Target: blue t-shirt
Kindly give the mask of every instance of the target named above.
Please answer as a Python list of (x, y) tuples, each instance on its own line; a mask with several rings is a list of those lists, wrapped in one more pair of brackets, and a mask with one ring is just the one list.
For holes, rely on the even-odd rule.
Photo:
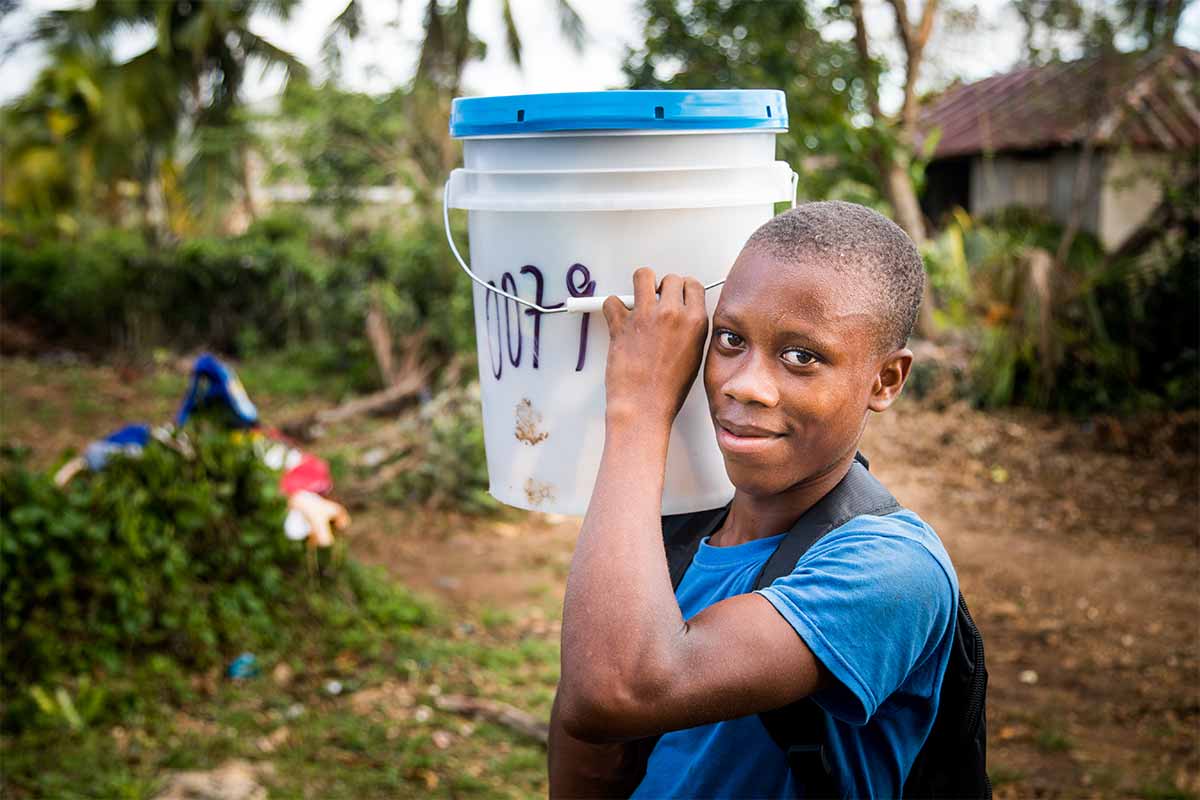
[[(799, 560), (794, 570), (758, 591), (788, 621), (837, 682), (812, 697), (826, 712), (826, 739), (835, 774), (848, 797), (898, 798), (909, 769), (931, 728), (937, 709), (938, 694), (952, 645), (959, 584), (950, 559), (936, 533), (910, 510), (886, 516), (860, 516), (823, 537)], [(669, 733), (660, 738), (649, 759), (646, 775), (633, 796), (637, 798), (777, 798), (798, 796), (782, 752), (755, 714)], [(755, 578), (785, 534), (732, 546), (713, 547), (704, 538), (676, 593), (685, 620), (722, 599), (751, 591)]]

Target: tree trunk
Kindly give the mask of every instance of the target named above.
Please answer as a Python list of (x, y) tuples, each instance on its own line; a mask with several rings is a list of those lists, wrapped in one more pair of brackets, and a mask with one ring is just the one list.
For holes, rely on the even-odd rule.
[(242, 144), (239, 148), (239, 165), (240, 179), (243, 196), (243, 210), (247, 220), (247, 224), (254, 222), (257, 218), (256, 206), (254, 194), (254, 182), (251, 175), (251, 170), (249, 148)]
[(927, 239), (923, 217), (912, 181), (905, 164), (891, 157), (884, 166), (885, 185), (888, 198), (893, 207), (896, 222), (905, 231), (918, 247), (924, 245)]
[(366, 315), (365, 325), (367, 338), (372, 350), (384, 388), (394, 385), (397, 377), (394, 365), (391, 331), (384, 312), (376, 302), (372, 301)]
[[(882, 156), (885, 163), (881, 164), (881, 169), (884, 174), (884, 186), (897, 223), (909, 236), (919, 249), (927, 242), (924, 220), (914, 186), (905, 164), (899, 162), (893, 157)], [(915, 330), (922, 339), (936, 340), (940, 332), (933, 313), (935, 305), (930, 282), (927, 278), (924, 282), (922, 300)]]
[[(889, 0), (895, 13), (897, 31), (903, 44), (906, 57), (904, 99), (898, 126), (898, 140), (894, 149), (880, 148), (873, 154), (883, 179), (884, 192), (892, 206), (895, 220), (920, 249), (927, 240), (924, 220), (908, 168), (914, 150), (919, 106), (916, 84), (923, 53), (933, 27), (938, 0), (925, 0), (919, 25), (915, 29), (909, 20), (906, 0)], [(855, 45), (866, 79), (868, 107), (876, 121), (886, 121), (879, 104), (878, 79), (873, 73), (863, 0), (851, 0), (855, 29)], [(926, 278), (916, 326), (917, 335), (932, 340), (938, 338), (939, 333), (934, 314), (935, 303), (930, 283)]]

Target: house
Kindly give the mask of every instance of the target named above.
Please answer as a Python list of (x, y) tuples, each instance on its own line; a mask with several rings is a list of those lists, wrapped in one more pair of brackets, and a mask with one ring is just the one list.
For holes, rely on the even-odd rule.
[(1200, 154), (1200, 53), (1180, 46), (1139, 54), (1120, 54), (1024, 69), (949, 89), (926, 106), (919, 119), (923, 137), (938, 136), (927, 172), (922, 208), (935, 223), (958, 206), (977, 216), (1012, 206), (1042, 209), (1064, 225), (1073, 221), (1098, 237), (1107, 250), (1116, 249), (1149, 217), (1162, 198), (1164, 180), (1195, 170)]

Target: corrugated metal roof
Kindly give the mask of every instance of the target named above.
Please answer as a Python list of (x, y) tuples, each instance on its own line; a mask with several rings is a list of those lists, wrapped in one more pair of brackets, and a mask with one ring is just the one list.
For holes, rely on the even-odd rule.
[(924, 109), (920, 118), (921, 131), (942, 130), (933, 158), (992, 152), (1032, 150), (1072, 145), (1090, 139), (1098, 146), (1121, 144), (1164, 150), (1195, 149), (1200, 146), (1200, 53), (1179, 46), (1168, 50), (1136, 55), (1124, 54), (1019, 70), (948, 90)]

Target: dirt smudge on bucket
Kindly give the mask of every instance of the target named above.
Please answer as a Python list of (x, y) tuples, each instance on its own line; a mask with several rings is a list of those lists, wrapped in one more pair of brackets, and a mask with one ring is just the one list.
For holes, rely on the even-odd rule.
[(517, 403), (515, 410), (515, 427), (514, 434), (517, 439), (529, 445), (535, 445), (547, 439), (549, 434), (539, 429), (542, 421), (542, 415), (533, 408), (531, 401), (527, 398), (524, 398)]
[(527, 500), (532, 506), (538, 506), (554, 497), (554, 488), (552, 484), (541, 482), (529, 477), (524, 485), (524, 489)]

